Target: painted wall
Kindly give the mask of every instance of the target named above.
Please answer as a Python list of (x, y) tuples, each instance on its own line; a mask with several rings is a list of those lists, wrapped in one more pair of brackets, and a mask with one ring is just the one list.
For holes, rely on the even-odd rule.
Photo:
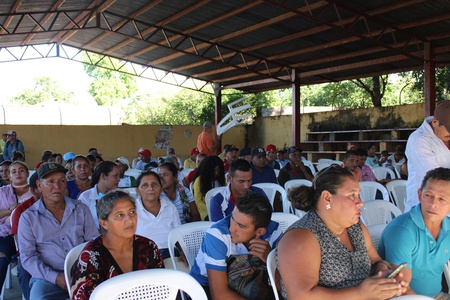
[[(18, 138), (24, 143), (27, 164), (32, 170), (36, 163), (40, 161), (43, 151), (48, 150), (61, 153), (72, 151), (76, 154), (86, 155), (89, 148), (96, 147), (105, 160), (113, 160), (121, 155), (127, 157), (131, 163), (133, 158), (137, 157), (138, 149), (142, 147), (148, 148), (152, 153), (152, 157), (166, 155), (166, 147), (173, 147), (182, 160), (189, 156), (190, 149), (196, 147), (197, 139), (203, 128), (199, 126), (133, 126), (129, 125), (115, 126), (87, 126), (17, 125), (1, 125), (0, 130), (5, 133), (10, 130), (15, 130)], [(244, 127), (230, 129), (222, 138), (224, 143), (232, 143), (239, 148), (244, 147)]]
[[(138, 148), (145, 147), (150, 149), (154, 157), (165, 155), (167, 146), (175, 148), (177, 154), (183, 160), (189, 156), (190, 149), (196, 146), (197, 137), (202, 131), (202, 126), (135, 126), (127, 125), (105, 126), (25, 125), (0, 125), (0, 132), (15, 130), (25, 146), (27, 164), (31, 169), (39, 161), (44, 150), (63, 153), (70, 151), (80, 154), (87, 154), (89, 147), (96, 147), (106, 160), (113, 160), (119, 156), (126, 156), (130, 161), (137, 156)], [(423, 120), (423, 104), (414, 104), (392, 107), (348, 110), (303, 114), (301, 120), (301, 140), (305, 140), (307, 131), (407, 127), (418, 127)], [(222, 145), (232, 144), (239, 148), (243, 148), (246, 144), (246, 139), (249, 147), (264, 146), (270, 143), (274, 144), (278, 147), (290, 146), (292, 133), (291, 126), (291, 116), (279, 116), (275, 117), (258, 117), (252, 125), (232, 128), (222, 136)]]
[[(423, 104), (409, 104), (407, 105), (377, 108), (345, 110), (340, 110), (302, 114), (300, 127), (301, 133), (301, 141), (307, 140), (306, 133), (312, 131), (331, 131), (357, 129), (386, 128), (401, 128), (418, 127), (423, 122), (424, 112)], [(289, 147), (292, 143), (292, 129), (291, 124), (292, 120), (291, 116), (282, 115), (284, 116), (276, 116), (257, 118), (250, 131), (252, 136), (259, 145), (275, 144), (278, 148)]]

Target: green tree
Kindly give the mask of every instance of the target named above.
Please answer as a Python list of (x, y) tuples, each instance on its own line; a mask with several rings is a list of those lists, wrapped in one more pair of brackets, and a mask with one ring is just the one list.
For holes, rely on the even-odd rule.
[[(435, 72), (436, 74), (436, 100), (439, 101), (449, 99), (450, 89), (450, 67), (443, 67), (441, 68), (436, 68)], [(413, 81), (413, 89), (416, 91), (421, 92), (423, 99), (424, 83), (424, 70), (419, 70), (417, 71), (409, 72), (405, 73), (401, 73), (401, 76), (406, 77), (411, 77)]]
[(26, 104), (33, 105), (47, 101), (52, 100), (57, 100), (69, 103), (73, 96), (73, 92), (65, 92), (60, 86), (57, 80), (48, 76), (34, 78), (35, 86), (30, 89), (26, 89), (10, 99), (10, 103), (21, 104)]
[(137, 84), (135, 76), (125, 73), (127, 64), (121, 67), (122, 73), (115, 70), (124, 63), (119, 60), (113, 58), (105, 57), (95, 54), (89, 53), (89, 57), (85, 57), (84, 61), (89, 64), (84, 64), (84, 68), (88, 76), (94, 79), (90, 85), (89, 92), (94, 98), (99, 105), (107, 105), (111, 106), (117, 103), (121, 99), (131, 98), (135, 96), (138, 90)]
[(364, 90), (370, 97), (371, 100), (374, 107), (382, 107), (382, 99), (385, 93), (388, 82), (388, 75), (383, 76), (374, 76), (370, 78), (356, 79), (351, 81), (357, 86)]

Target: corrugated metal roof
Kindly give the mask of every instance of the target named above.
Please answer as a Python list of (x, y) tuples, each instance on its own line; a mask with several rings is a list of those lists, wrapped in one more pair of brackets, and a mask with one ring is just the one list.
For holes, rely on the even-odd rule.
[(235, 88), (248, 92), (280, 88), (290, 86), (292, 70), (298, 70), (302, 85), (372, 76), (423, 68), (425, 44), (430, 42), (436, 54), (436, 66), (450, 65), (450, 0), (370, 0), (341, 1), (337, 0), (259, 0), (182, 0), (157, 0), (153, 1), (135, 0), (2, 0), (0, 4), (0, 47), (53, 43), (75, 47), (209, 82), (219, 83), (225, 88)]

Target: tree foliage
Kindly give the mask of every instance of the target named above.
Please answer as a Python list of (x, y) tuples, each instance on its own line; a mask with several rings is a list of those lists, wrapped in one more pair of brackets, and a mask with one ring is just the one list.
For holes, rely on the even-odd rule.
[(84, 64), (84, 68), (89, 77), (93, 79), (89, 88), (89, 92), (94, 98), (98, 105), (108, 105), (110, 106), (116, 104), (119, 100), (134, 97), (138, 90), (136, 81), (136, 77), (126, 73), (114, 71), (114, 67), (121, 66), (122, 62), (116, 59), (93, 54), (89, 54), (89, 57), (85, 57), (85, 62), (96, 62), (97, 67), (89, 64)]
[[(439, 101), (449, 99), (450, 89), (450, 67), (443, 67), (441, 68), (436, 68), (435, 72), (436, 74), (436, 100)], [(424, 84), (424, 70), (419, 70), (417, 71), (402, 73), (400, 75), (405, 78), (412, 77), (412, 85), (414, 90), (421, 93), (423, 98)]]
[(49, 76), (45, 76), (41, 77), (34, 78), (35, 83), (34, 87), (30, 89), (26, 89), (10, 99), (10, 103), (20, 104), (24, 104), (33, 105), (44, 102), (56, 100), (69, 103), (72, 97), (73, 97), (73, 93), (64, 91), (60, 86), (57, 80)]

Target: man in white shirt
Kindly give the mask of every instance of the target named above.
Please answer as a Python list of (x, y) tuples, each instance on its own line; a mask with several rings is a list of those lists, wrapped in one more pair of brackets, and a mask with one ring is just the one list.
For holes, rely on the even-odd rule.
[(446, 100), (438, 103), (433, 116), (427, 117), (419, 128), (410, 135), (407, 143), (406, 150), (408, 173), (408, 178), (406, 191), (407, 195), (405, 206), (405, 212), (408, 212), (413, 206), (418, 205), (417, 192), (424, 177), (427, 171), (440, 167), (450, 168), (450, 100)]

